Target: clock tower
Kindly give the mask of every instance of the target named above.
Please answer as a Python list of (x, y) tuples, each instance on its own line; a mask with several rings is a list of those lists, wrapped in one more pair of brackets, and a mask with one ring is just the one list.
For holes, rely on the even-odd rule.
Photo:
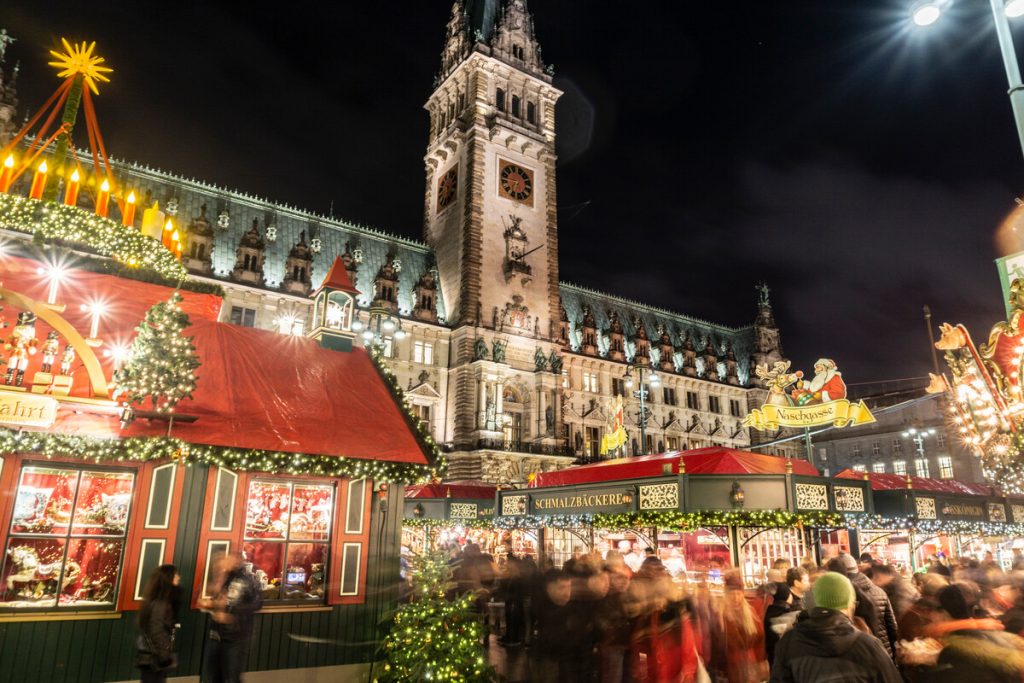
[[(429, 141), (425, 158), (424, 237), (436, 255), (448, 324), (453, 328), (452, 367), (458, 377), (458, 368), (480, 359), (481, 340), (490, 350), (495, 340), (508, 352), (500, 354), (510, 366), (520, 361), (532, 370), (537, 353), (556, 351), (559, 326), (559, 296), (555, 164), (555, 102), (562, 93), (552, 85), (551, 69), (544, 66), (526, 0), (456, 0), (451, 11), (436, 87), (425, 105), (430, 117)], [(473, 395), (476, 379), (465, 379), (465, 397), (452, 396), (456, 425), (447, 439), (462, 442), (485, 440), (493, 430), (500, 437), (500, 423), (481, 431), (481, 423), (488, 423), (485, 404), (473, 415), (460, 415), (458, 406), (483, 402)], [(496, 396), (490, 403), (502, 404)]]

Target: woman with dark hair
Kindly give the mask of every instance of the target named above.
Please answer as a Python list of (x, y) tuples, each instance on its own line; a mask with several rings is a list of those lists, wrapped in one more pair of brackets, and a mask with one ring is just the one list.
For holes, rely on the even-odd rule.
[(174, 565), (166, 564), (154, 570), (147, 581), (143, 594), (143, 602), (139, 612), (138, 622), (139, 632), (136, 643), (137, 649), (136, 663), (141, 672), (141, 683), (161, 683), (167, 680), (167, 671), (177, 665), (177, 659), (174, 647), (174, 636), (178, 595), (178, 585), (180, 578)]

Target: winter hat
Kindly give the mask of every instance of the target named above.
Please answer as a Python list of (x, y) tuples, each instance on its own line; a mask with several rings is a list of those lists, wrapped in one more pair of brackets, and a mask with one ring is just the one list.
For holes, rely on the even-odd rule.
[(812, 589), (814, 604), (818, 607), (843, 611), (847, 609), (855, 602), (855, 593), (852, 584), (848, 578), (841, 574), (832, 571), (822, 574), (814, 583)]
[(840, 555), (830, 560), (826, 567), (831, 571), (843, 574), (848, 576), (858, 571), (858, 565), (856, 559), (847, 553), (841, 553)]

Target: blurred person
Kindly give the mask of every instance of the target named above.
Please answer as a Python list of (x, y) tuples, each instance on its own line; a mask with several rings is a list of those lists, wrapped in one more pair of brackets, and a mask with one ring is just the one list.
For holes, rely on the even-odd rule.
[(746, 599), (742, 580), (737, 571), (726, 578), (724, 593), (717, 611), (714, 629), (715, 659), (715, 668), (722, 672), (729, 683), (752, 683), (764, 680), (767, 675), (767, 663), (764, 657), (764, 639), (763, 626)]
[(902, 614), (912, 606), (919, 596), (911, 583), (900, 575), (892, 565), (875, 564), (871, 567), (867, 575), (873, 583), (884, 591), (889, 598), (894, 614), (898, 616)]
[(800, 611), (804, 609), (804, 597), (809, 591), (811, 586), (809, 574), (803, 566), (788, 569), (786, 576), (786, 584), (789, 589), (791, 596), (790, 604), (793, 610)]
[(583, 614), (578, 605), (572, 601), (573, 580), (562, 569), (552, 569), (545, 573), (536, 611), (536, 638), (531, 648), (531, 680), (540, 683), (574, 683), (587, 681), (592, 661), (595, 626), (589, 615)]
[(239, 683), (246, 664), (254, 625), (254, 615), (262, 607), (262, 594), (256, 579), (244, 561), (242, 553), (236, 551), (221, 556), (217, 563), (213, 592), (211, 597), (200, 599), (197, 604), (199, 608), (210, 612), (212, 619), (203, 670), (206, 678), (214, 683)]
[(815, 582), (812, 591), (816, 607), (782, 637), (776, 648), (771, 674), (771, 683), (901, 683), (901, 678), (888, 652), (877, 639), (856, 629), (852, 621), (857, 598), (853, 585), (845, 575), (834, 572), (823, 573)]
[(940, 618), (924, 629), (925, 637), (937, 638), (943, 646), (935, 666), (921, 676), (921, 682), (928, 683), (1020, 683), (1024, 678), (1024, 638), (1004, 631), (1002, 623), (992, 618), (973, 618), (971, 600), (964, 588), (957, 584), (951, 584), (939, 591)]
[(782, 558), (778, 558), (773, 562), (772, 566), (767, 572), (767, 582), (772, 583), (784, 583), (786, 573), (792, 565), (790, 560)]
[(862, 552), (859, 558), (858, 566), (860, 571), (866, 574), (868, 570), (880, 564), (869, 552)]
[(624, 561), (629, 568), (635, 573), (639, 571), (640, 567), (644, 560), (645, 556), (638, 543), (633, 542), (631, 551), (624, 556)]
[(174, 565), (166, 564), (155, 569), (148, 578), (143, 591), (143, 600), (138, 615), (138, 636), (136, 640), (137, 653), (136, 664), (141, 671), (141, 683), (161, 683), (167, 679), (167, 672), (178, 665), (174, 639), (180, 578)]
[(628, 594), (631, 581), (631, 571), (623, 564), (608, 563), (603, 571), (608, 576), (608, 590), (597, 605), (597, 625), (599, 633), (600, 683), (628, 683), (633, 680), (631, 672), (630, 641), (633, 618), (637, 615), (638, 609)]
[(859, 570), (857, 561), (849, 554), (843, 553), (829, 562), (828, 569), (833, 572), (844, 574), (851, 582), (857, 595), (857, 602), (855, 615), (863, 620), (873, 635), (879, 639), (892, 658), (895, 659), (895, 648), (898, 637), (898, 628), (892, 606), (886, 593), (863, 574)]
[(949, 584), (946, 577), (936, 573), (922, 573), (915, 576), (920, 596), (907, 610), (898, 616), (899, 639), (904, 640), (912, 640), (922, 637), (925, 629), (928, 625), (939, 619), (938, 611), (940, 607), (938, 600), (938, 593)]
[[(769, 666), (773, 663), (775, 649), (781, 634), (787, 629), (788, 625), (782, 617), (793, 611), (791, 604), (791, 594), (787, 583), (775, 583), (774, 588), (773, 600), (766, 608), (763, 621), (765, 648), (766, 656)], [(780, 626), (782, 630), (776, 630), (776, 626)]]
[(945, 557), (941, 552), (937, 554), (934, 554), (929, 557), (927, 572), (939, 574), (951, 579), (952, 573), (948, 566), (944, 563)]
[(525, 636), (526, 618), (526, 602), (534, 577), (535, 565), (527, 558), (514, 554), (512, 542), (505, 542), (503, 546), (506, 554), (506, 564), (501, 581), (504, 592), (506, 631), (504, 635), (498, 642), (504, 646), (517, 646), (522, 644)]
[(453, 577), (459, 595), (471, 593), (475, 596), (474, 608), (477, 613), (488, 617), (486, 606), (494, 589), (496, 575), (493, 559), (489, 554), (482, 553), (478, 545), (470, 542), (463, 548), (461, 556), (453, 573)]
[(1013, 554), (1011, 568), (1014, 571), (1024, 571), (1024, 553), (1021, 548), (1015, 547), (1012, 552)]

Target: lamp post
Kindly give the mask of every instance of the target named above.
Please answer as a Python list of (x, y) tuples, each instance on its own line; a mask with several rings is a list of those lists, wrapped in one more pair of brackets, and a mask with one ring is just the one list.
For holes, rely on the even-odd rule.
[(644, 380), (647, 373), (651, 388), (656, 387), (660, 385), (660, 378), (654, 370), (648, 370), (643, 366), (635, 366), (630, 364), (627, 368), (624, 378), (625, 387), (629, 389), (633, 388), (633, 370), (636, 369), (640, 385), (638, 389), (632, 391), (632, 395), (639, 400), (640, 404), (638, 415), (638, 421), (641, 439), (641, 454), (647, 454), (646, 437), (646, 428), (648, 416), (646, 405), (648, 394), (647, 387)]
[[(1008, 93), (1022, 150), (1024, 153), (1024, 85), (1014, 47), (1008, 19), (1024, 16), (1024, 0), (990, 0), (996, 32), (1009, 84)], [(944, 12), (952, 6), (954, 0), (921, 0), (911, 7), (911, 18), (918, 27), (927, 27), (936, 23)]]
[(379, 305), (373, 305), (368, 310), (368, 319), (365, 324), (357, 319), (353, 321), (352, 326), (353, 331), (361, 331), (361, 337), (367, 345), (373, 344), (380, 346), (387, 335), (391, 335), (394, 339), (399, 340), (404, 338), (406, 334), (402, 327), (401, 319), (387, 307)]

